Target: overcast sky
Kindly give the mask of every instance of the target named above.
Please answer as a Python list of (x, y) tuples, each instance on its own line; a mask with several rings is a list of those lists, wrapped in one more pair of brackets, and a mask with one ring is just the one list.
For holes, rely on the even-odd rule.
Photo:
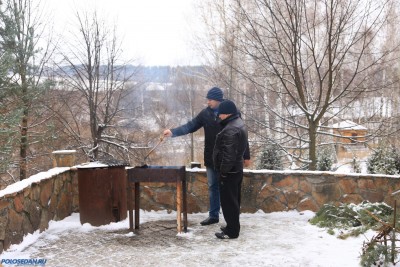
[(57, 1), (51, 0), (44, 0), (51, 11), (51, 15), (54, 16), (56, 32), (63, 32), (68, 31), (68, 27), (71, 27), (71, 22), (75, 19), (73, 11), (77, 8), (89, 8), (95, 6), (100, 13), (106, 16), (109, 23), (117, 22), (120, 37), (123, 41), (124, 54), (129, 58), (140, 59), (140, 63), (146, 65), (194, 65), (199, 64), (199, 60), (196, 60), (196, 56), (192, 54), (193, 48), (190, 46), (191, 32), (197, 27), (193, 21), (194, 14), (193, 3), (196, 0), (111, 0), (86, 0), (82, 1), (70, 0)]

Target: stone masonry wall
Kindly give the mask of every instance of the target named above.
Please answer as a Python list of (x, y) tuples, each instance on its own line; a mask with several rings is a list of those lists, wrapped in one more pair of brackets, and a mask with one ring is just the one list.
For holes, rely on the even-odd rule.
[[(282, 211), (295, 209), (299, 211), (306, 210), (318, 211), (321, 206), (326, 203), (359, 203), (365, 200), (372, 202), (384, 202), (393, 206), (394, 198), (392, 194), (400, 189), (400, 176), (359, 175), (351, 174), (347, 175), (325, 172), (245, 171), (242, 189), (241, 208), (243, 212), (255, 212), (259, 210), (266, 212)], [(0, 253), (11, 245), (21, 242), (24, 236), (37, 230), (43, 231), (47, 228), (50, 220), (60, 220), (68, 216), (73, 212), (79, 212), (79, 202), (78, 177), (76, 168), (65, 168), (65, 170), (49, 177), (35, 181), (32, 177), (14, 184), (20, 189), (4, 195), (5, 189), (0, 191)], [(176, 210), (176, 185), (169, 183), (141, 183), (141, 199), (140, 208), (144, 210)], [(196, 168), (187, 170), (187, 196), (189, 213), (208, 212), (208, 190), (205, 170)], [(19, 186), (23, 182), (26, 186)]]
[[(400, 189), (400, 176), (390, 176), (357, 174), (339, 174), (330, 172), (268, 171), (249, 171), (245, 172), (242, 186), (241, 207), (242, 212), (255, 212), (259, 210), (266, 212), (284, 211), (295, 209), (300, 211), (305, 210), (318, 211), (323, 204), (328, 203), (338, 204), (343, 203), (353, 203), (357, 204), (365, 200), (372, 202), (384, 202), (393, 206), (394, 198), (391, 194)], [(175, 210), (175, 186), (171, 184), (155, 183), (141, 183), (141, 199), (140, 209), (155, 210), (166, 209)], [(208, 195), (207, 180), (205, 170), (200, 169), (187, 171), (188, 190), (187, 195), (189, 213), (202, 212), (208, 212)]]
[(31, 177), (25, 180), (16, 183), (10, 186), (21, 186), (21, 189), (9, 194), (0, 194), (0, 253), (11, 245), (22, 242), (24, 236), (37, 230), (44, 231), (48, 226), (50, 220), (60, 220), (68, 216), (73, 212), (78, 212), (79, 201), (78, 200), (78, 185), (77, 172), (68, 170), (70, 168), (62, 168), (66, 171), (35, 181), (35, 177)]

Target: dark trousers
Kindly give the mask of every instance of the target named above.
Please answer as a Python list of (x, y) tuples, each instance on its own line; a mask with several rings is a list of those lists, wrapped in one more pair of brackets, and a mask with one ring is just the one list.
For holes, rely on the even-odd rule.
[(225, 234), (232, 238), (238, 238), (240, 230), (240, 225), (239, 218), (240, 212), (241, 186), (243, 178), (243, 172), (238, 173), (228, 173), (226, 177), (220, 176), (219, 182), (220, 190), (220, 198), (223, 215), (225, 220), (227, 224)]

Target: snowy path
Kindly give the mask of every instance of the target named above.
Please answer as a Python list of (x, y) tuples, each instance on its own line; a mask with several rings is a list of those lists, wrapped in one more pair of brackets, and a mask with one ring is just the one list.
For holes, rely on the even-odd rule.
[(350, 267), (359, 266), (359, 257), (363, 241), (367, 239), (363, 236), (341, 240), (328, 234), (325, 230), (311, 225), (307, 221), (315, 214), (311, 212), (300, 213), (295, 211), (271, 213), (241, 214), (242, 229), (240, 237), (235, 240), (220, 240), (215, 238), (214, 234), (224, 222), (206, 227), (198, 225), (200, 221), (205, 218), (207, 214), (189, 214), (189, 232), (177, 235), (175, 228), (175, 213), (159, 212), (141, 212), (141, 229), (135, 234), (128, 231), (128, 220), (99, 227), (93, 227), (88, 224), (80, 225), (78, 213), (58, 222), (51, 222), (48, 230), (40, 234), (36, 232), (32, 235), (27, 236), (22, 244), (13, 246), (7, 251), (0, 255), (0, 259), (47, 259), (46, 266), (183, 266), (297, 266)]

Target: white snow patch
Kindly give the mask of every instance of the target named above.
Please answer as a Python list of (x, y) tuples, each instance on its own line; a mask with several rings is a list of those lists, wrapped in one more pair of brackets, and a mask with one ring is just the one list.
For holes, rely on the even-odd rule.
[(0, 190), (0, 198), (4, 196), (22, 191), (25, 188), (29, 187), (34, 183), (38, 183), (42, 180), (48, 179), (52, 177), (62, 173), (70, 170), (70, 167), (58, 167), (49, 170), (45, 172), (41, 172), (28, 178), (21, 181), (19, 181), (8, 186), (2, 190)]

